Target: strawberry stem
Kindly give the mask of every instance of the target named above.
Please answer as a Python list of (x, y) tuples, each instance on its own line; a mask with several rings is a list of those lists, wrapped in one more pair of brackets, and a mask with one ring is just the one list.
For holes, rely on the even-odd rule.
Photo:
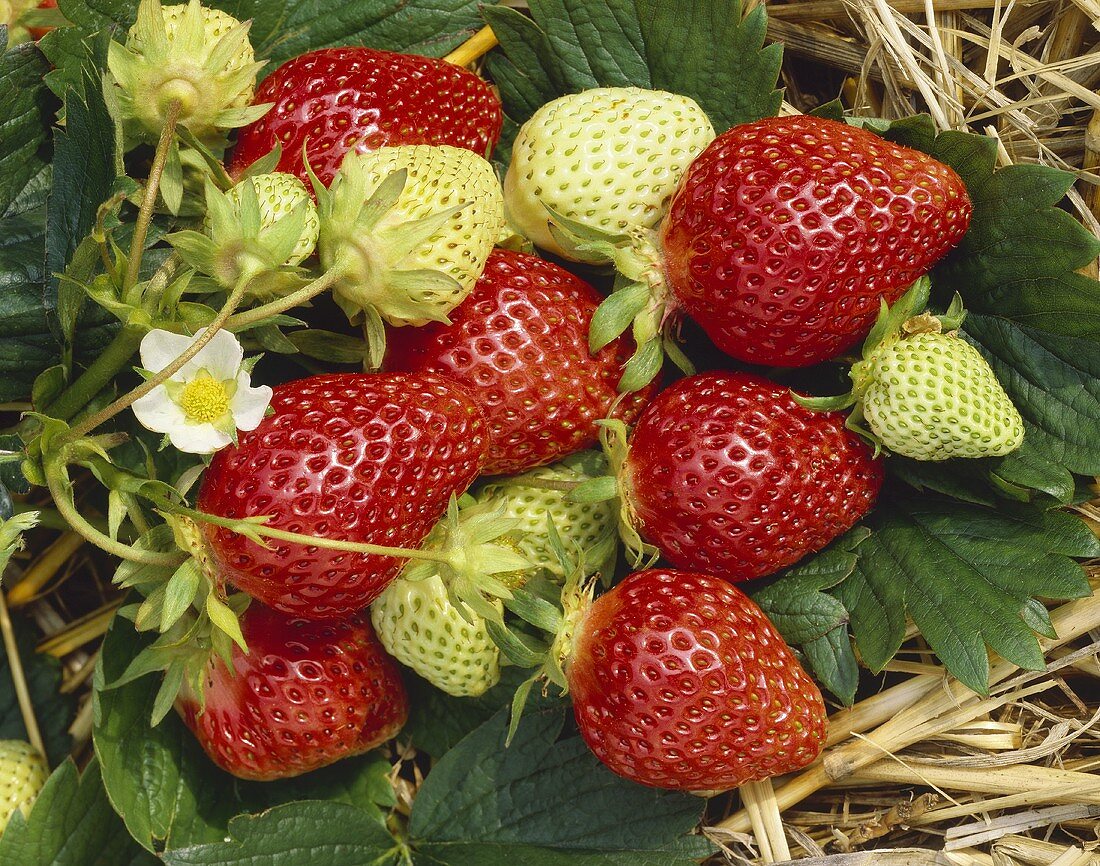
[(225, 329), (234, 332), (239, 332), (261, 321), (273, 317), (305, 303), (328, 289), (343, 276), (339, 268), (334, 268), (302, 288), (283, 297), (253, 309), (245, 311), (229, 317), (224, 323)]
[(184, 506), (156, 496), (150, 496), (162, 512), (189, 517), (194, 520), (222, 527), (254, 539), (267, 538), (301, 544), (320, 548), (414, 560), (424, 560), (450, 564), (451, 557), (441, 552), (410, 549), (319, 537), (267, 527), (253, 519), (238, 519), (221, 517)]
[(134, 229), (126, 272), (122, 288), (124, 296), (138, 281), (147, 233), (155, 206), (160, 183), (175, 136), (176, 127), (182, 108), (181, 102), (177, 99), (172, 101), (168, 108), (165, 121), (157, 147)]
[(45, 758), (46, 751), (35, 714), (11, 620), (2, 592), (0, 592), (0, 630), (2, 634), (15, 691), (30, 744)]

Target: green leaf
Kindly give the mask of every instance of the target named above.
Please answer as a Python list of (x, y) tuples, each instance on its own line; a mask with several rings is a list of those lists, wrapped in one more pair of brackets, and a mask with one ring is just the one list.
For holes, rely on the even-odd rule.
[[(249, 39), (256, 48), (258, 57), (272, 60), (260, 75), (268, 74), (280, 63), (311, 49), (336, 45), (363, 45), (396, 51), (442, 56), (469, 37), (481, 24), (476, 0), (352, 0), (338, 5), (319, 0), (214, 0), (203, 5), (221, 9), (239, 19), (253, 21)], [(88, 34), (115, 23), (127, 30), (135, 19), (138, 0), (60, 0), (59, 5), (67, 19)]]
[(779, 109), (780, 94), (776, 87), (782, 51), (778, 45), (761, 48), (766, 30), (766, 12), (760, 8), (742, 20), (740, 0), (676, 3), (665, 0), (612, 0), (603, 4), (582, 0), (530, 0), (531, 20), (502, 7), (487, 7), (483, 12), (500, 40), (501, 52), (490, 56), (489, 69), (499, 87), (507, 116), (520, 125), (542, 104), (561, 95), (599, 86), (632, 86), (661, 89), (690, 96), (700, 104), (720, 132), (737, 123), (772, 115)]
[(847, 623), (848, 615), (844, 606), (834, 597), (821, 591), (844, 581), (856, 567), (857, 555), (844, 549), (834, 548), (813, 557), (764, 589), (754, 593), (752, 597), (780, 632), (788, 644), (803, 644), (818, 639)]
[(368, 354), (369, 347), (363, 340), (349, 335), (318, 329), (304, 329), (287, 334), (287, 339), (304, 355), (333, 364), (361, 365)]
[(1100, 474), (1100, 345), (1089, 340), (1058, 335), (1034, 329), (998, 317), (970, 315), (963, 328), (990, 363), (998, 379), (1025, 419), (1025, 434), (1030, 453), (1036, 453), (1072, 472), (1090, 475)]
[(14, 400), (29, 397), (37, 375), (57, 362), (59, 355), (57, 344), (49, 329), (42, 301), (44, 270), (44, 218), (40, 213), (0, 220), (0, 401)]
[(575, 855), (577, 863), (640, 863), (681, 864), (706, 855), (711, 848), (702, 838), (687, 837), (698, 821), (703, 804), (700, 798), (642, 787), (612, 774), (595, 759), (579, 736), (559, 740), (565, 718), (562, 709), (528, 713), (523, 719), (509, 748), (504, 748), (509, 711), (503, 709), (447, 753), (430, 772), (415, 800), (409, 829), (419, 856), (426, 862), (488, 866), (515, 862), (517, 855), (532, 863), (573, 863), (565, 855)]
[[(87, 80), (83, 99), (73, 88), (66, 93), (66, 126), (55, 131), (53, 171), (46, 218), (46, 305), (48, 321), (66, 348), (73, 333), (83, 296), (80, 288), (67, 283), (60, 284), (56, 275), (64, 272), (74, 254), (94, 226), (99, 207), (112, 194), (116, 175), (117, 142), (115, 125), (108, 111), (100, 89)], [(108, 321), (108, 315), (97, 307), (90, 311), (90, 324), (102, 325)], [(71, 322), (71, 327), (63, 327), (53, 320), (58, 316)], [(92, 273), (79, 275), (90, 281)]]
[(1100, 283), (1074, 272), (1100, 255), (1100, 242), (1066, 211), (1057, 207), (1074, 181), (1074, 175), (1041, 165), (1014, 165), (995, 170), (996, 142), (987, 137), (951, 131), (935, 134), (930, 118), (923, 116), (893, 123), (884, 136), (924, 151), (953, 167), (965, 183), (975, 208), (970, 228), (960, 245), (936, 269), (933, 276), (938, 296), (947, 297), (957, 290), (972, 313), (1002, 316), (1027, 326), (1069, 336), (1100, 340)]
[(81, 775), (71, 761), (66, 761), (51, 775), (26, 820), (17, 812), (0, 839), (0, 863), (22, 866), (152, 866), (159, 861), (136, 844), (125, 831), (121, 821), (112, 809), (103, 787), (98, 763), (93, 760)]
[(847, 627), (838, 627), (818, 638), (807, 642), (802, 646), (802, 650), (815, 678), (846, 706), (852, 706), (859, 680), (859, 669), (848, 632)]
[(189, 730), (175, 714), (169, 714), (159, 726), (150, 729), (148, 722), (155, 701), (157, 681), (147, 677), (114, 689), (106, 689), (105, 684), (117, 680), (149, 639), (138, 636), (129, 622), (116, 618), (105, 640), (94, 683), (95, 719), (93, 742), (103, 769), (104, 785), (131, 835), (150, 851), (162, 844), (171, 849), (221, 842), (233, 817), (290, 802), (310, 799), (338, 801), (373, 814), (376, 822), (382, 821), (379, 807), (390, 808), (394, 797), (388, 781), (389, 764), (375, 754), (352, 758), (298, 778), (261, 784), (239, 780), (223, 772), (208, 759)]
[(858, 547), (856, 568), (850, 577), (831, 591), (849, 611), (852, 630), (865, 664), (878, 672), (898, 650), (904, 637), (906, 610), (949, 671), (976, 692), (986, 693), (988, 677), (987, 645), (1004, 657), (1025, 669), (1040, 669), (1044, 662), (1035, 636), (1020, 614), (1029, 597), (1063, 599), (1087, 596), (1090, 590), (1082, 569), (1071, 557), (1085, 558), (1100, 555), (1100, 542), (1079, 519), (1064, 512), (1044, 512), (1034, 508), (1005, 506), (997, 510), (925, 498), (888, 500), (872, 520), (873, 534)]
[[(60, 693), (61, 669), (58, 660), (35, 652), (35, 638), (31, 629), (21, 617), (13, 615), (13, 625), (19, 652), (36, 716), (45, 744), (50, 765), (58, 764), (68, 756), (72, 741), (68, 731), (75, 713), (75, 696)], [(4, 647), (0, 643), (0, 739), (28, 739), (16, 696)]]
[(1040, 446), (1039, 437), (1034, 436), (1026, 437), (1021, 448), (998, 461), (990, 473), (993, 478), (1013, 486), (1045, 493), (1061, 504), (1068, 504), (1075, 494), (1075, 483), (1071, 473)]
[(719, 133), (735, 125), (775, 115), (781, 106), (782, 94), (776, 87), (782, 60), (782, 46), (777, 43), (764, 47), (767, 25), (766, 7), (761, 3), (742, 20), (741, 0), (712, 0), (708, 2), (674, 3), (663, 0), (636, 0), (653, 87), (692, 97), (706, 112)]
[(343, 803), (327, 802), (300, 802), (277, 807), (261, 815), (236, 817), (228, 826), (229, 839), (166, 852), (161, 858), (167, 866), (335, 866), (387, 866), (398, 863), (398, 844), (373, 813)]
[[(42, 80), (50, 68), (42, 54), (31, 44), (24, 44), (4, 51), (0, 59), (0, 115), (3, 119), (0, 129), (0, 214), (4, 214), (30, 181), (41, 172), (45, 164), (44, 153), (55, 103)], [(6, 45), (6, 33), (0, 45)]]

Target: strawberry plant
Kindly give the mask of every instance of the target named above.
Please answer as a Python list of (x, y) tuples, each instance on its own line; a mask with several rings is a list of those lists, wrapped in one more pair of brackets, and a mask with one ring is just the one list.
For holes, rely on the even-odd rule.
[[(1041, 164), (1000, 165), (997, 139), (938, 127), (929, 115), (880, 120), (829, 102), (808, 115), (782, 110), (781, 45), (765, 44), (769, 11), (734, 1), (532, 0), (521, 8), (459, 0), (282, 0), (272, 3), (59, 0), (43, 9), (12, 3), (0, 68), (0, 472), (0, 633), (0, 863), (302, 864), (696, 864), (745, 839), (826, 782), (855, 774), (912, 733), (893, 691), (941, 682), (957, 715), (1019, 671), (1078, 660), (1066, 642), (1100, 627), (1084, 562), (1100, 556), (1090, 482), (1100, 471), (1100, 283), (1081, 272), (1100, 255), (1100, 243), (1068, 210), (1071, 175)], [(868, 716), (897, 737), (842, 746)], [(962, 714), (934, 731), (970, 743)], [(746, 817), (718, 795), (738, 789)]]

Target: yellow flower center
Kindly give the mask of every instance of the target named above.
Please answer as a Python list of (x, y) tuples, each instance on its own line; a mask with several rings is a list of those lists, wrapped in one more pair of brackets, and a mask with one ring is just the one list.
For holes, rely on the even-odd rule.
[(178, 404), (184, 412), (189, 421), (200, 424), (211, 423), (223, 417), (229, 410), (230, 395), (223, 382), (214, 378), (204, 370), (185, 385), (178, 399)]

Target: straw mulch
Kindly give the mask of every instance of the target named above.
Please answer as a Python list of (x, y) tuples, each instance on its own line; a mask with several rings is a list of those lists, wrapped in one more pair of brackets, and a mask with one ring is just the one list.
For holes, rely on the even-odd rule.
[[(1023, 672), (1003, 660), (993, 659), (990, 696), (983, 699), (948, 677), (916, 633), (890, 666), (880, 690), (833, 714), (829, 746), (823, 759), (798, 776), (752, 786), (729, 798), (726, 811), (712, 810), (705, 831), (724, 852), (712, 862), (775, 863), (793, 859), (803, 866), (1009, 866), (1100, 866), (1100, 593), (1053, 609), (1058, 641), (1044, 641), (1049, 665), (1045, 673)], [(940, 127), (986, 133), (1000, 139), (1000, 163), (1037, 162), (1073, 171), (1080, 179), (1070, 199), (1081, 222), (1100, 235), (1100, 0), (792, 0), (769, 3), (771, 38), (787, 44), (783, 78), (789, 112), (807, 111), (841, 94), (848, 110), (889, 119), (928, 111)], [(15, 564), (26, 576), (7, 596), (11, 607), (26, 607), (48, 637), (38, 648), (64, 660), (67, 690), (84, 692), (94, 665), (96, 644), (119, 601), (109, 582), (109, 564), (68, 532), (47, 548), (22, 553)], [(91, 705), (85, 700), (72, 729), (78, 749), (90, 749)], [(1100, 532), (1100, 504), (1078, 509)], [(1094, 587), (1100, 590), (1099, 564), (1089, 569)]]

